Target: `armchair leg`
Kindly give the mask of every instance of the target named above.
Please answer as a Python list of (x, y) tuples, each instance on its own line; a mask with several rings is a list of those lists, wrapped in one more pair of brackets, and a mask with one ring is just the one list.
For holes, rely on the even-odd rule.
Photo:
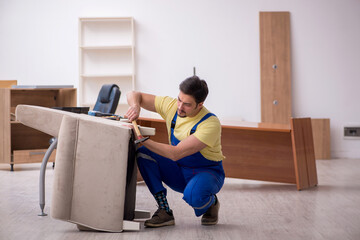
[(37, 216), (48, 216), (46, 215), (48, 214), (44, 213), (45, 201), (45, 176), (46, 166), (51, 154), (53, 151), (57, 146), (57, 142), (58, 142), (57, 138), (54, 138), (54, 140), (46, 152), (42, 161), (40, 172), (39, 185), (39, 203), (41, 211), (41, 213)]

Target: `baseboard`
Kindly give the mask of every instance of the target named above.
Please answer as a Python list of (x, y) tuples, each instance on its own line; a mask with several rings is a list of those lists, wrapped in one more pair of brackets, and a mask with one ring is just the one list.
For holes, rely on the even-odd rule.
[(356, 150), (344, 151), (339, 150), (337, 151), (331, 151), (331, 158), (338, 158), (355, 159), (360, 159), (360, 150)]

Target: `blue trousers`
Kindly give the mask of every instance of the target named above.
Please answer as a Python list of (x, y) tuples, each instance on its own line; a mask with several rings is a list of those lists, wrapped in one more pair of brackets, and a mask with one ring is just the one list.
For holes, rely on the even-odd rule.
[[(210, 206), (215, 202), (215, 194), (219, 192), (224, 183), (225, 174), (222, 166), (222, 162), (214, 162), (201, 157), (196, 159), (191, 158), (183, 159), (176, 161), (166, 158), (152, 152), (143, 146), (137, 150), (137, 161), (140, 172), (151, 193), (154, 195), (163, 190), (166, 196), (167, 191), (163, 184), (164, 183), (172, 189), (183, 194), (183, 198), (194, 210), (196, 216), (200, 216), (205, 213)], [(194, 166), (194, 161), (199, 161), (201, 167)], [(191, 163), (187, 164), (191, 159)]]

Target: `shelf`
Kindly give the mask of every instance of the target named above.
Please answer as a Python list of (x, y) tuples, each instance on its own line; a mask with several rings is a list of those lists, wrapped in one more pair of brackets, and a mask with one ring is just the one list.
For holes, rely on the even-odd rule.
[(97, 22), (117, 22), (130, 21), (128, 20), (132, 18), (130, 17), (99, 17), (95, 18), (80, 18), (79, 20), (86, 23)]
[(81, 69), (80, 73), (84, 75), (122, 75), (125, 73), (127, 74), (133, 72), (133, 54), (131, 49), (106, 49), (102, 50), (96, 49), (98, 50), (83, 50), (81, 56), (82, 60)]
[(109, 46), (116, 45), (114, 46), (123, 45), (128, 45), (132, 46), (134, 42), (133, 35), (133, 18), (117, 18), (109, 19), (99, 18), (98, 20), (95, 18), (86, 19), (84, 18), (80, 18), (80, 46)]
[(130, 78), (134, 75), (130, 74), (82, 74), (81, 77), (86, 78), (123, 78), (128, 77)]
[(80, 46), (81, 49), (86, 50), (115, 50), (120, 49), (131, 50), (132, 48), (132, 46), (130, 45), (119, 45), (115, 46)]
[(132, 17), (118, 17), (116, 18), (79, 18), (79, 98), (79, 102), (80, 106), (94, 106), (101, 88), (105, 84), (115, 84), (119, 86), (121, 93), (118, 109), (116, 113), (121, 116), (127, 109), (126, 93), (135, 89), (135, 60), (134, 49), (135, 45), (134, 30), (134, 21)]

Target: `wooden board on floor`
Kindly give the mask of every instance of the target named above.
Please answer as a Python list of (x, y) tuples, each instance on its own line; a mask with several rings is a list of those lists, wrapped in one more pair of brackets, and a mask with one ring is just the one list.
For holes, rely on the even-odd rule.
[(295, 170), (296, 180), (298, 190), (315, 186), (318, 184), (317, 179), (316, 164), (315, 159), (313, 138), (312, 133), (311, 122), (311, 118), (304, 118), (300, 119), (291, 119), (292, 134), (291, 132), (293, 152)]
[(311, 119), (313, 135), (314, 142), (315, 158), (316, 159), (331, 159), (330, 136), (330, 119)]

